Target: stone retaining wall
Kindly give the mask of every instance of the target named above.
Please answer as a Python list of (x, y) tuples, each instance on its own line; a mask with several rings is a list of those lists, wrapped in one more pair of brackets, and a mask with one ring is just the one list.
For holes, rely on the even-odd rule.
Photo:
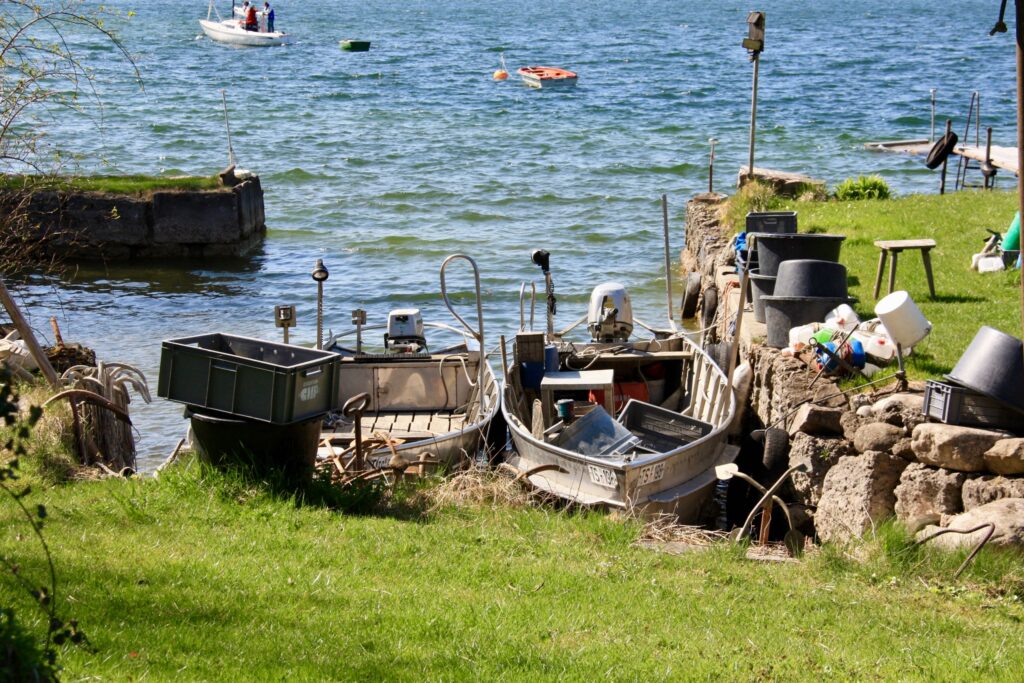
[(73, 259), (118, 259), (235, 256), (244, 255), (262, 242), (266, 232), (262, 187), (258, 177), (250, 177), (233, 187), (207, 191), (157, 191), (144, 196), (121, 195), (89, 192), (37, 192), (28, 201), (27, 210), (31, 223), (47, 238), (52, 249), (61, 251), (61, 256)]
[[(932, 423), (923, 415), (923, 382), (911, 382), (905, 391), (894, 393), (895, 382), (872, 393), (841, 396), (835, 382), (826, 376), (815, 380), (807, 361), (761, 344), (766, 327), (754, 321), (752, 311), (747, 310), (740, 325), (740, 361), (751, 364), (752, 386), (746, 408), (748, 429), (775, 424), (789, 433), (788, 465), (804, 465), (786, 491), (786, 499), (810, 513), (804, 532), (815, 532), (822, 541), (845, 541), (863, 534), (893, 516), (915, 531), (929, 524), (965, 529), (990, 521), (997, 525), (993, 543), (1024, 545), (1024, 440), (1005, 432)], [(698, 310), (711, 342), (733, 339), (740, 299), (728, 232), (719, 223), (719, 211), (724, 195), (703, 194), (688, 202), (686, 247), (681, 256), (683, 283), (691, 272), (700, 272), (702, 292), (717, 291), (716, 314)], [(980, 536), (946, 534), (943, 543), (977, 544)], [(795, 409), (810, 398), (815, 402)]]

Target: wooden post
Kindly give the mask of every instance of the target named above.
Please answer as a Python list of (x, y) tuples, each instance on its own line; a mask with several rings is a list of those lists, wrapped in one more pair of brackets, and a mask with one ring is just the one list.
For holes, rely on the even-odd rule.
[[(940, 179), (940, 195), (944, 195), (945, 191), (948, 159), (948, 157), (943, 161)], [(951, 120), (947, 119), (945, 131), (947, 136), (951, 131)]]
[[(991, 154), (992, 132), (992, 127), (987, 127), (987, 139), (984, 165), (991, 166)], [(993, 180), (994, 176), (990, 176), (984, 171), (987, 169), (983, 169), (983, 184), (985, 190), (990, 190), (993, 188), (994, 184)]]
[(934, 141), (935, 120), (936, 98), (936, 89), (932, 88), (930, 91), (931, 99), (931, 119), (930, 134), (929, 143)]
[(708, 190), (709, 193), (713, 193), (714, 171), (715, 148), (716, 138), (710, 138), (709, 141), (710, 146), (709, 165)]
[(661, 202), (662, 206), (663, 222), (664, 252), (666, 280), (667, 312), (671, 328), (675, 329), (673, 310), (673, 300), (672, 281), (671, 260), (669, 238), (669, 221), (667, 199), (667, 195), (662, 193)]
[(759, 53), (755, 53), (752, 59), (753, 63), (752, 90), (751, 111), (749, 137), (748, 164), (748, 182), (754, 177), (754, 166), (756, 127), (757, 98), (759, 71)]
[(62, 387), (60, 379), (42, 348), (39, 344), (34, 334), (4, 283), (0, 277), (0, 300), (3, 304), (26, 346), (49, 384), (56, 390)]

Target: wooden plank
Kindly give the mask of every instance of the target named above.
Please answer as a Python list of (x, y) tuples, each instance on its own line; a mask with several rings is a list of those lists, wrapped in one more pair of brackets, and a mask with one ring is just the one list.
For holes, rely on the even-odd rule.
[(55, 389), (60, 389), (62, 385), (60, 379), (42, 348), (39, 344), (31, 328), (0, 277), (0, 300), (3, 304), (26, 346), (48, 383)]
[[(908, 154), (918, 156), (926, 156), (931, 150), (933, 143), (925, 140), (909, 140), (905, 141), (881, 141), (865, 143), (865, 148), (874, 151), (882, 151)], [(1008, 171), (1014, 174), (1018, 174), (1017, 147), (1007, 147), (992, 145), (990, 161), (994, 167)], [(952, 154), (981, 162), (985, 161), (986, 150), (984, 146), (959, 145), (953, 150)]]
[(909, 240), (878, 240), (874, 241), (874, 245), (879, 248), (887, 250), (900, 249), (928, 249), (933, 248), (937, 245), (934, 239), (911, 239)]

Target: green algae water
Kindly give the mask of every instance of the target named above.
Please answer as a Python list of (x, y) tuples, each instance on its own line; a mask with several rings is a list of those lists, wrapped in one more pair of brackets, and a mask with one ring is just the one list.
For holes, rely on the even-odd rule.
[[(674, 255), (684, 244), (684, 200), (707, 187), (708, 138), (716, 137), (716, 187), (728, 192), (747, 153), (751, 66), (741, 45), (749, 8), (767, 12), (766, 48), (761, 64), (756, 165), (804, 173), (836, 182), (857, 174), (880, 173), (897, 193), (936, 191), (939, 177), (916, 158), (866, 152), (863, 141), (929, 137), (931, 88), (937, 89), (939, 133), (948, 117), (962, 136), (971, 91), (981, 91), (983, 125), (994, 127), (994, 145), (1014, 145), (1014, 57), (1011, 33), (988, 37), (999, 3), (980, 0), (957, 2), (762, 2), (753, 7), (727, 2), (612, 1), (479, 3), (468, 0), (330, 2), (318, 0), (276, 2), (277, 28), (292, 33), (295, 43), (279, 48), (234, 48), (203, 38), (197, 21), (206, 16), (206, 2), (160, 3), (115, 0), (111, 5), (134, 17), (114, 22), (142, 75), (142, 90), (114, 49), (92, 36), (73, 45), (95, 72), (104, 107), (89, 106), (86, 115), (57, 112), (48, 128), (50, 144), (81, 154), (83, 172), (211, 174), (228, 163), (220, 91), (226, 92), (238, 165), (260, 174), (266, 193), (267, 241), (256, 255), (235, 261), (84, 265), (70, 282), (33, 279), (18, 290), (35, 327), (45, 334), (49, 315), (58, 316), (66, 339), (91, 344), (105, 358), (140, 365), (155, 389), (161, 339), (216, 330), (280, 340), (272, 321), (274, 304), (297, 304), (299, 324), (292, 341), (315, 342), (315, 285), (309, 274), (318, 257), (331, 269), (326, 288), (326, 328), (347, 329), (351, 309), (362, 307), (380, 324), (391, 307), (419, 306), (427, 318), (449, 320), (438, 295), (438, 268), (445, 255), (459, 251), (475, 257), (482, 271), (489, 346), (517, 328), (519, 283), (543, 280), (529, 258), (534, 247), (550, 250), (562, 325), (582, 316), (591, 287), (610, 279), (628, 285), (639, 317), (655, 323), (664, 319), (660, 194), (669, 194)], [(143, 469), (155, 467), (185, 430), (180, 407), (158, 400), (152, 405), (132, 404)], [(556, 92), (526, 89), (514, 73), (519, 66), (541, 64), (577, 70), (579, 86)], [(369, 53), (349, 53), (338, 48), (340, 39), (372, 40)], [(503, 53), (513, 76), (505, 83), (490, 79)], [(451, 270), (448, 288), (469, 293), (470, 281)], [(996, 186), (1010, 187), (1014, 180), (1001, 172)]]

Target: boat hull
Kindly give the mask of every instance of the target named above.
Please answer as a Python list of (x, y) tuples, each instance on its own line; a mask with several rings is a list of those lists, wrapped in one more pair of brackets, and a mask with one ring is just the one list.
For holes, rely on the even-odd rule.
[(290, 35), (281, 32), (266, 33), (246, 31), (238, 26), (236, 22), (230, 20), (221, 22), (205, 20), (200, 20), (201, 27), (205, 35), (218, 42), (233, 45), (255, 47), (265, 47), (282, 45), (290, 43)]
[(686, 339), (685, 344), (691, 348), (696, 369), (691, 377), (691, 391), (697, 385), (697, 394), (713, 398), (694, 399), (688, 410), (696, 417), (714, 426), (709, 433), (672, 451), (641, 456), (630, 462), (619, 459), (590, 456), (560, 448), (536, 437), (515, 413), (516, 397), (507, 383), (503, 389), (502, 408), (516, 452), (508, 463), (523, 473), (544, 465), (555, 466), (530, 477), (531, 484), (544, 491), (582, 505), (621, 509), (645, 515), (664, 513), (677, 514), (683, 522), (698, 522), (702, 504), (714, 489), (715, 466), (734, 461), (738, 448), (726, 444), (727, 432), (735, 410), (733, 393), (725, 390), (725, 374), (699, 349)]
[(558, 88), (575, 86), (578, 78), (576, 73), (562, 69), (558, 69), (551, 67), (523, 67), (516, 72), (528, 87), (539, 88)]

